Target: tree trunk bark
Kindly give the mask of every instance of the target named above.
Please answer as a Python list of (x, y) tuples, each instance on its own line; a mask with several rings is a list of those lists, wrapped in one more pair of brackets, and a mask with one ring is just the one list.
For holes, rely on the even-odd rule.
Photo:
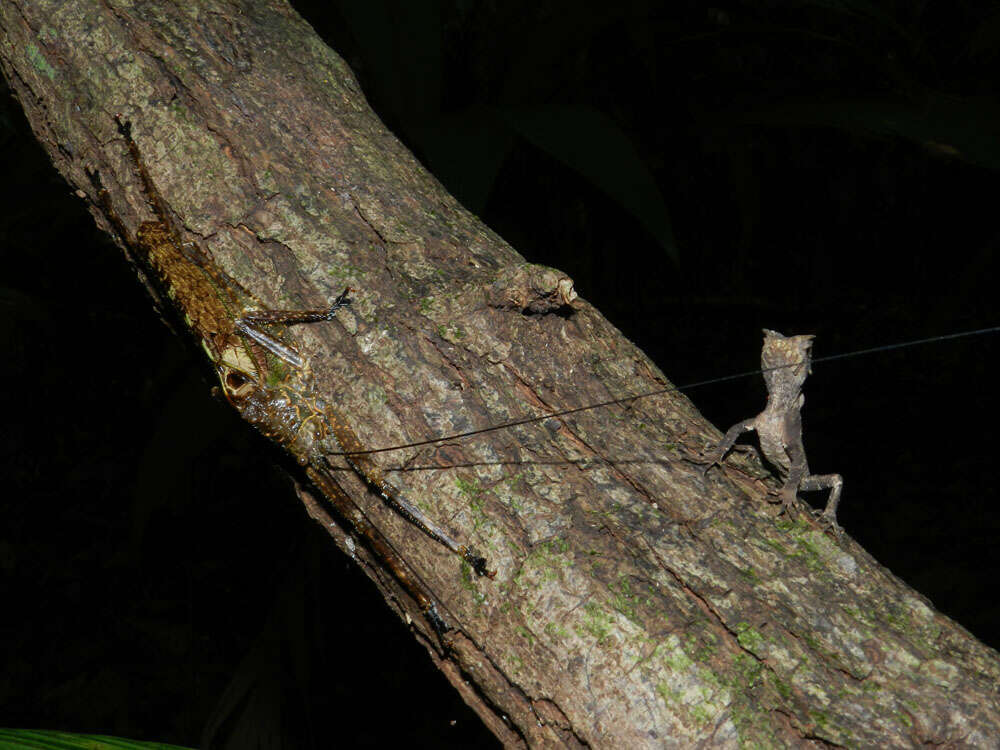
[[(472, 579), (453, 556), (391, 511), (354, 474), (343, 472), (343, 487), (432, 592), (448, 625), (445, 648), (393, 576), (304, 488), (300, 497), (340, 547), (361, 565), (470, 705), (505, 745), (630, 747), (751, 746), (995, 746), (1000, 732), (999, 657), (886, 571), (847, 537), (835, 541), (805, 518), (777, 521), (767, 494), (777, 486), (754, 460), (735, 459), (706, 477), (689, 458), (720, 437), (683, 395), (671, 393), (402, 452), (374, 454), (382, 465), (403, 465), (393, 478), (433, 518), (486, 556), (497, 578)], [(663, 373), (572, 290), (572, 281), (557, 270), (531, 265), (454, 201), (372, 114), (346, 64), (282, 0), (99, 2), (95, 0), (6, 0), (0, 7), (0, 60), (5, 75), (56, 166), (106, 226), (85, 169), (98, 169), (130, 231), (151, 216), (113, 119), (117, 112), (129, 121), (152, 176), (188, 241), (199, 243), (228, 273), (274, 308), (316, 308), (332, 300), (347, 284), (356, 288), (353, 308), (332, 324), (297, 327), (293, 333), (322, 389), (369, 447), (393, 446), (668, 387)]]

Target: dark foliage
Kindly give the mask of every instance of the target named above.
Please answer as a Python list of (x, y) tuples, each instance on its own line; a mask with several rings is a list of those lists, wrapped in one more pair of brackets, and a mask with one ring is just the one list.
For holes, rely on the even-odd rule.
[[(1000, 187), (997, 103), (997, 20), (967, 4), (899, 4), (896, 12), (858, 3), (727, 4), (626, 2), (589, 7), (559, 0), (539, 3), (404, 3), (382, 15), (339, 3), (297, 7), (348, 61), (379, 113), (437, 175), (529, 260), (558, 267), (678, 384), (755, 368), (763, 329), (816, 334), (815, 356), (997, 324), (996, 196)], [(1, 218), (5, 500), (0, 518), (0, 577), (6, 616), (0, 620), (0, 723), (144, 737), (194, 745), (233, 675), (275, 675), (257, 723), (275, 722), (291, 747), (386, 744), (471, 746), (484, 742), (483, 730), (368, 586), (310, 525), (266, 447), (213, 400), (191, 357), (158, 321), (127, 266), (35, 144), (14, 101), (2, 97), (0, 142), (5, 164)], [(998, 414), (993, 371), (996, 335), (818, 365), (806, 386), (805, 441), (813, 470), (844, 475), (841, 522), (875, 557), (990, 645), (1000, 646), (998, 527), (992, 437)], [(722, 428), (758, 412), (763, 403), (763, 384), (756, 378), (689, 394), (706, 415)], [(599, 159), (616, 137), (633, 149), (643, 169)]]

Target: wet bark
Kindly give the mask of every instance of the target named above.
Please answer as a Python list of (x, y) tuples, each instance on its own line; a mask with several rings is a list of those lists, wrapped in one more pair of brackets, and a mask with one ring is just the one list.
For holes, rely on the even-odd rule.
[[(495, 580), (472, 578), (455, 557), (394, 514), (357, 478), (345, 471), (343, 486), (432, 592), (449, 627), (444, 650), (413, 601), (352, 535), (352, 528), (303, 488), (302, 500), (339, 546), (362, 566), (445, 674), (505, 745), (639, 747), (836, 745), (906, 747), (924, 743), (991, 747), (1000, 728), (999, 657), (937, 611), (849, 540), (825, 536), (803, 513), (795, 520), (775, 519), (774, 483), (755, 461), (737, 457), (705, 476), (691, 458), (720, 437), (682, 394), (664, 395), (396, 453), (375, 454), (407, 494), (458, 538), (478, 548), (498, 571)], [(318, 307), (349, 285), (356, 288), (354, 307), (335, 323), (294, 330), (321, 387), (368, 445), (389, 447), (669, 386), (661, 371), (572, 290), (572, 281), (558, 270), (531, 265), (454, 201), (373, 115), (346, 64), (282, 1), (137, 2), (6, 0), (0, 7), (0, 63), (40, 142), (104, 227), (85, 169), (98, 169), (130, 230), (150, 216), (112, 116), (129, 119), (152, 176), (188, 241), (197, 242), (230, 274), (273, 308)]]

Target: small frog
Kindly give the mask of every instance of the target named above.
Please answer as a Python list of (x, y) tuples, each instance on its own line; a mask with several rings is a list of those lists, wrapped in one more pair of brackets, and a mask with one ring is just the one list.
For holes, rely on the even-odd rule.
[(810, 491), (830, 488), (830, 493), (826, 507), (819, 517), (821, 523), (838, 535), (841, 531), (836, 521), (836, 511), (844, 482), (839, 474), (810, 475), (803, 444), (801, 410), (804, 400), (801, 390), (807, 375), (811, 373), (811, 357), (812, 335), (785, 336), (775, 331), (764, 329), (764, 340), (761, 357), (762, 369), (768, 392), (766, 408), (758, 415), (732, 426), (718, 446), (705, 457), (707, 464), (704, 471), (721, 462), (741, 433), (752, 430), (757, 430), (762, 452), (785, 482), (780, 492), (783, 512), (789, 512), (794, 504), (798, 490)]

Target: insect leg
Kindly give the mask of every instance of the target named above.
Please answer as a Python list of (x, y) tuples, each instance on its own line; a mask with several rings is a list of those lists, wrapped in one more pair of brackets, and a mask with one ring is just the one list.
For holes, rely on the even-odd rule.
[(417, 603), (438, 635), (444, 646), (444, 633), (449, 629), (439, 612), (432, 596), (408, 569), (406, 565), (379, 530), (374, 526), (358, 507), (331, 477), (324, 471), (310, 464), (306, 469), (306, 473), (310, 480), (343, 518), (347, 520), (364, 539), (371, 550), (391, 572), (396, 579)]
[(332, 320), (339, 309), (349, 306), (351, 302), (348, 296), (354, 289), (347, 286), (344, 291), (336, 298), (330, 308), (309, 310), (257, 310), (244, 313), (239, 320), (248, 324), (286, 324), (284, 325)]
[(302, 368), (304, 363), (300, 354), (292, 347), (280, 341), (259, 328), (259, 324), (289, 324), (315, 322), (332, 320), (337, 310), (349, 305), (351, 301), (348, 297), (353, 288), (347, 287), (328, 309), (295, 311), (289, 310), (260, 310), (247, 312), (234, 321), (234, 327), (237, 332), (249, 338), (272, 354), (298, 369)]
[(477, 576), (495, 577), (496, 572), (488, 569), (486, 559), (476, 554), (474, 550), (457, 542), (448, 533), (429, 518), (402, 494), (386, 477), (380, 468), (368, 457), (364, 446), (347, 423), (334, 410), (328, 409), (325, 414), (330, 434), (336, 445), (337, 453), (343, 455), (357, 474), (373, 487), (394, 510), (433, 539), (461, 557), (473, 570)]

